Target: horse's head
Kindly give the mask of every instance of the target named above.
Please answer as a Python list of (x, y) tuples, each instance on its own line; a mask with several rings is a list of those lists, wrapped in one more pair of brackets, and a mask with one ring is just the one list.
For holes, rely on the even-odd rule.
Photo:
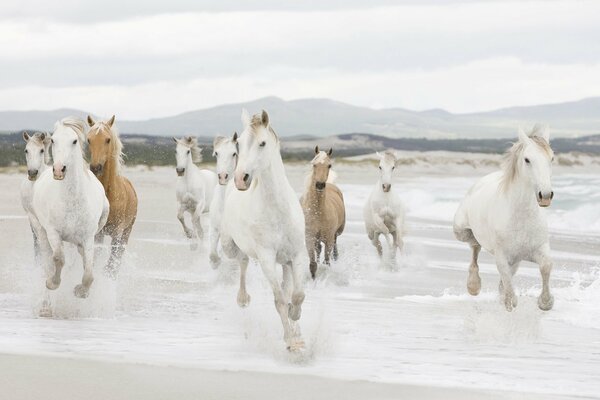
[(391, 151), (386, 151), (383, 153), (376, 152), (380, 159), (378, 168), (379, 168), (381, 187), (384, 192), (389, 192), (391, 188), (392, 184), (393, 174), (397, 161), (395, 154)]
[(220, 185), (226, 185), (233, 174), (237, 163), (238, 155), (238, 145), (237, 141), (238, 137), (236, 132), (231, 139), (222, 136), (218, 136), (214, 139), (213, 146), (213, 154), (216, 158), (216, 170)]
[(70, 166), (76, 167), (83, 164), (83, 141), (85, 137), (84, 131), (85, 127), (83, 121), (76, 118), (69, 117), (63, 119), (55, 124), (55, 128), (51, 138), (52, 153), (53, 161), (53, 171), (54, 179), (59, 180), (63, 180)]
[(90, 129), (87, 135), (87, 139), (89, 146), (91, 159), (90, 162), (90, 170), (98, 177), (102, 176), (106, 162), (111, 158), (121, 156), (121, 144), (119, 138), (114, 132), (113, 127), (115, 120), (114, 114), (108, 121), (94, 121), (92, 117), (88, 115), (87, 120)]
[(201, 161), (201, 153), (202, 149), (198, 146), (197, 138), (189, 136), (187, 136), (180, 139), (173, 137), (173, 139), (176, 144), (176, 171), (178, 176), (184, 176), (186, 168), (189, 164)]
[(324, 190), (329, 177), (329, 173), (332, 166), (332, 161), (330, 157), (332, 154), (332, 147), (327, 152), (323, 151), (320, 151), (318, 145), (315, 148), (315, 156), (311, 162), (312, 168), (312, 181), (314, 182), (316, 190), (320, 192)]
[(27, 132), (23, 132), (23, 138), (26, 143), (25, 150), (27, 167), (28, 177), (29, 181), (35, 181), (41, 168), (45, 165), (48, 159), (48, 153), (50, 142), (50, 137), (45, 133), (37, 132), (33, 135), (29, 135)]
[(505, 155), (504, 166), (505, 173), (504, 178), (504, 188), (519, 178), (525, 181), (528, 187), (532, 188), (532, 195), (534, 195), (540, 207), (549, 207), (554, 196), (551, 181), (552, 170), (551, 168), (554, 154), (549, 143), (549, 134), (546, 128), (536, 125), (528, 135), (520, 129), (519, 134), (519, 139)]
[(269, 115), (264, 109), (261, 114), (257, 114), (251, 117), (245, 109), (242, 113), (242, 121), (244, 126), (244, 130), (238, 139), (239, 151), (238, 162), (235, 171), (234, 181), (237, 189), (241, 191), (245, 191), (250, 187), (253, 177), (262, 171), (270, 167), (273, 157), (279, 154), (279, 139), (271, 127), (269, 121)]

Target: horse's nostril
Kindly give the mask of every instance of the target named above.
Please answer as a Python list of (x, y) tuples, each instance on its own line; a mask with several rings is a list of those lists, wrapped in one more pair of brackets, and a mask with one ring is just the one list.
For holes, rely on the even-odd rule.
[(249, 174), (245, 174), (243, 178), (243, 181), (246, 182), (248, 181), (250, 177)]
[(224, 179), (228, 179), (228, 174), (225, 174)]
[(542, 192), (540, 191), (539, 190), (538, 195), (539, 199), (542, 200)]
[(554, 192), (552, 191), (551, 191), (550, 197), (552, 200), (554, 196)]
[(66, 170), (66, 166), (62, 166), (64, 167), (61, 169), (61, 173), (62, 171), (64, 173)]

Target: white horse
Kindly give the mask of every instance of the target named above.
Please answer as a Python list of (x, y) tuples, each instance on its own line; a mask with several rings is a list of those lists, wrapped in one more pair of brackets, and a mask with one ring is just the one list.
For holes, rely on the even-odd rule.
[(379, 166), (379, 172), (380, 176), (363, 209), (363, 214), (366, 230), (369, 238), (374, 246), (375, 246), (380, 257), (382, 256), (382, 248), (379, 236), (383, 235), (388, 245), (390, 255), (393, 259), (396, 254), (396, 249), (402, 251), (404, 230), (405, 212), (403, 205), (399, 198), (392, 190), (392, 184), (393, 174), (398, 160), (392, 151), (387, 151), (382, 154), (377, 153), (380, 159)]
[(29, 135), (27, 132), (23, 132), (23, 138), (26, 143), (25, 149), (28, 178), (22, 182), (20, 193), (22, 205), (29, 219), (31, 228), (33, 234), (34, 254), (36, 265), (39, 259), (39, 242), (37, 237), (33, 228), (33, 221), (35, 217), (33, 213), (33, 204), (32, 206), (34, 186), (38, 177), (42, 175), (45, 170), (49, 168), (50, 158), (50, 136), (45, 133), (37, 132), (33, 135)]
[[(238, 304), (243, 307), (249, 304), (250, 298), (246, 291), (245, 276), (249, 257), (257, 259), (274, 293), (275, 306), (283, 325), (285, 341), (289, 350), (298, 350), (304, 346), (298, 324), (305, 295), (303, 289), (304, 268), (308, 264), (304, 233), (304, 216), (296, 194), (287, 180), (280, 152), (280, 141), (270, 125), (268, 115), (266, 111), (251, 117), (245, 109), (242, 114), (244, 130), (238, 139), (239, 155), (234, 177), (235, 187), (229, 184), (226, 196), (222, 225), (221, 239), (223, 250), (229, 257), (238, 259), (241, 270)], [(283, 285), (278, 281), (277, 272), (277, 262), (283, 266)]]
[(94, 237), (103, 227), (108, 217), (109, 204), (101, 184), (88, 168), (83, 157), (83, 146), (85, 142), (84, 121), (70, 117), (57, 122), (51, 139), (53, 168), (45, 171), (36, 183), (33, 198), (33, 210), (37, 220), (34, 228), (39, 239), (43, 255), (49, 257), (51, 252), (51, 260), (54, 264), (54, 271), (46, 282), (47, 289), (53, 290), (59, 287), (61, 280), (61, 272), (64, 265), (63, 241), (75, 244), (83, 260), (84, 271), (82, 281), (74, 290), (75, 297), (86, 298), (93, 280)]
[(551, 165), (553, 158), (553, 152), (549, 144), (549, 135), (546, 129), (541, 129), (537, 124), (529, 135), (519, 131), (519, 139), (506, 154), (502, 170), (485, 176), (471, 188), (462, 202), (454, 218), (454, 233), (458, 240), (469, 243), (472, 250), (472, 258), (467, 286), (470, 295), (477, 295), (482, 287), (477, 260), (481, 247), (493, 254), (501, 277), (499, 288), (501, 297), (503, 293), (506, 310), (510, 311), (518, 304), (512, 285), (512, 278), (522, 260), (530, 261), (539, 264), (543, 285), (541, 294), (538, 299), (538, 307), (543, 310), (550, 310), (553, 305), (553, 297), (550, 293), (549, 280), (552, 267), (546, 217), (541, 207), (549, 207), (554, 195), (551, 184)]
[[(185, 235), (190, 239), (197, 237), (202, 240), (204, 232), (201, 223), (201, 215), (209, 212), (211, 203), (217, 182), (216, 174), (212, 171), (204, 169), (200, 169), (193, 163), (202, 161), (201, 153), (202, 149), (198, 145), (197, 139), (189, 136), (181, 139), (173, 138), (176, 144), (176, 171), (179, 178), (176, 185), (176, 197), (179, 204), (177, 217), (183, 228)], [(185, 212), (190, 213), (194, 229), (191, 229), (186, 225), (184, 217)], [(191, 243), (191, 249), (195, 250), (198, 244), (195, 241)]]
[(214, 139), (213, 146), (213, 155), (216, 159), (216, 168), (218, 179), (218, 183), (211, 203), (209, 212), (211, 229), (210, 234), (210, 261), (213, 268), (217, 268), (220, 262), (220, 258), (217, 251), (220, 236), (221, 226), (221, 221), (224, 208), (227, 185), (233, 175), (237, 162), (238, 153), (237, 134), (235, 132), (232, 138), (218, 136)]

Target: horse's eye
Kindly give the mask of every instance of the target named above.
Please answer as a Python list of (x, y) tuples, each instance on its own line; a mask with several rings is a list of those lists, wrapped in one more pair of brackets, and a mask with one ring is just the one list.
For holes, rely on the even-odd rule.
[(218, 157), (218, 152), (216, 152), (214, 153), (215, 157)]
[(393, 166), (392, 169), (393, 171), (395, 168), (395, 166)]
[(74, 145), (77, 143), (77, 139), (76, 139), (72, 142), (73, 144)]
[(328, 168), (331, 169), (332, 165), (328, 165)]
[(189, 150), (188, 149), (187, 154), (190, 154), (191, 150)]
[(106, 139), (106, 144), (110, 143), (111, 139), (109, 138)]
[(382, 167), (381, 166), (377, 167), (381, 170), (382, 170)]
[(52, 138), (51, 141), (52, 145), (54, 142)]
[(42, 155), (44, 153), (44, 149), (41, 149), (40, 152)]
[(266, 143), (266, 141), (262, 141), (259, 145), (261, 147), (265, 147)]
[(237, 153), (233, 153), (232, 157), (236, 157), (237, 155)]
[(88, 144), (92, 143), (91, 142), (89, 138), (87, 140)]
[(530, 160), (527, 158), (525, 158), (525, 162), (528, 164), (530, 164)]
[(28, 150), (26, 148), (25, 151), (26, 155), (28, 152)]

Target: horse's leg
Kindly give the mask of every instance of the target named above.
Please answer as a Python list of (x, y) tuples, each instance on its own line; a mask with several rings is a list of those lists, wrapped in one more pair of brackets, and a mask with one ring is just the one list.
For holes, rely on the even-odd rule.
[(284, 332), (284, 339), (289, 350), (296, 350), (297, 348), (296, 344), (293, 339), (293, 334), (289, 318), (289, 305), (277, 278), (276, 267), (276, 258), (274, 253), (272, 254), (262, 254), (259, 258), (260, 264), (264, 274), (270, 284), (273, 291), (275, 307), (281, 319)]
[(499, 250), (496, 254), (496, 261), (497, 267), (501, 277), (504, 297), (504, 303), (507, 311), (510, 311), (517, 306), (517, 301), (512, 284), (512, 271), (511, 266), (506, 258)]
[[(315, 279), (317, 270), (317, 260), (315, 259), (315, 255), (317, 251), (317, 248), (320, 248), (320, 243), (311, 235), (306, 235), (305, 242), (306, 240), (306, 245), (309, 257), (309, 267), (312, 279)], [(320, 250), (319, 253), (320, 256)]]
[[(296, 257), (288, 267), (288, 271), (291, 276), (287, 276), (288, 282), (290, 277), (293, 285), (291, 292), (291, 302), (289, 305), (288, 313), (291, 325), (294, 341), (293, 345), (297, 348), (303, 347), (304, 343), (301, 337), (300, 328), (298, 322), (301, 316), (301, 309), (305, 296), (303, 288), (303, 254), (298, 254)], [(286, 272), (284, 268), (284, 281), (286, 278)]]
[(74, 295), (80, 298), (84, 298), (88, 297), (90, 287), (94, 279), (93, 276), (93, 254), (94, 250), (93, 239), (90, 239), (85, 242), (78, 245), (78, 250), (83, 260), (83, 266), (84, 270), (82, 278), (82, 283), (75, 286), (74, 291)]
[(554, 298), (550, 292), (549, 281), (550, 276), (553, 265), (550, 256), (550, 250), (549, 245), (545, 244), (539, 253), (535, 255), (534, 260), (539, 266), (542, 279), (542, 291), (538, 299), (538, 307), (542, 310), (547, 311), (553, 308)]
[(472, 295), (475, 296), (479, 294), (481, 289), (481, 279), (479, 275), (478, 256), (482, 247), (475, 241), (470, 244), (472, 252), (472, 258), (471, 263), (469, 267), (469, 273), (467, 285), (468, 292)]
[(324, 262), (326, 265), (330, 265), (330, 259), (333, 249), (333, 245), (335, 240), (335, 236), (334, 235), (330, 235), (325, 239), (324, 244)]
[[(34, 234), (37, 239), (39, 244), (40, 262), (42, 269), (46, 275), (47, 279), (51, 274), (52, 261), (50, 258), (51, 251), (52, 251), (45, 231), (37, 219), (32, 217), (31, 224)], [(52, 310), (51, 299), (47, 288), (44, 292), (44, 297), (39, 312), (39, 317), (52, 317)]]
[(177, 215), (177, 217), (181, 224), (183, 228), (185, 234), (187, 238), (192, 239), (194, 235), (192, 230), (186, 225), (185, 221), (184, 214), (187, 210), (183, 203), (180, 203)]
[(46, 282), (46, 287), (51, 290), (55, 290), (60, 286), (61, 280), (61, 271), (64, 266), (65, 260), (63, 248), (62, 241), (59, 234), (55, 231), (50, 231), (50, 230), (46, 232), (48, 242), (52, 251), (52, 258), (54, 265), (54, 274), (51, 276), (49, 276)]
[(114, 231), (111, 241), (111, 251), (109, 259), (104, 269), (106, 275), (112, 279), (116, 279), (118, 272), (120, 268), (121, 262), (122, 257), (125, 250), (125, 244), (128, 240), (132, 227), (130, 226), (120, 233)]
[(202, 207), (199, 206), (198, 205), (192, 214), (192, 222), (194, 226), (197, 233), (197, 237), (201, 240), (203, 239), (204, 235), (204, 231), (201, 223)]
[(317, 240), (316, 239), (315, 243), (316, 259), (317, 263), (319, 262), (321, 254), (322, 248), (322, 246), (321, 241)]
[(30, 219), (30, 226), (32, 234), (33, 239), (34, 257), (34, 262), (35, 266), (41, 265), (40, 264), (40, 245), (38, 237), (33, 226), (33, 224)]
[(382, 257), (382, 247), (379, 238), (380, 233), (378, 232), (373, 232), (372, 237), (372, 244), (376, 247), (379, 257)]
[(237, 297), (237, 302), (239, 306), (243, 308), (248, 306), (250, 302), (251, 298), (246, 289), (246, 274), (249, 260), (247, 256), (238, 250), (238, 260), (240, 268), (240, 286)]
[(211, 224), (210, 229), (210, 255), (209, 257), (212, 268), (215, 269), (220, 265), (221, 260), (218, 254), (219, 231), (218, 227)]
[(333, 256), (334, 261), (337, 261), (338, 257), (338, 253), (337, 240), (338, 234), (334, 235), (333, 252), (332, 256)]
[[(293, 264), (290, 261), (290, 263), (283, 265), (283, 275), (282, 286), (283, 292), (285, 296), (285, 300), (288, 304), (288, 314), (290, 321), (290, 325), (292, 333), (292, 337), (298, 339), (300, 338), (301, 334), (298, 322), (294, 317), (298, 317), (299, 319), (299, 314), (295, 315), (296, 312), (300, 312), (300, 310), (295, 307), (292, 301), (294, 292)], [(299, 301), (296, 299), (296, 303)]]

